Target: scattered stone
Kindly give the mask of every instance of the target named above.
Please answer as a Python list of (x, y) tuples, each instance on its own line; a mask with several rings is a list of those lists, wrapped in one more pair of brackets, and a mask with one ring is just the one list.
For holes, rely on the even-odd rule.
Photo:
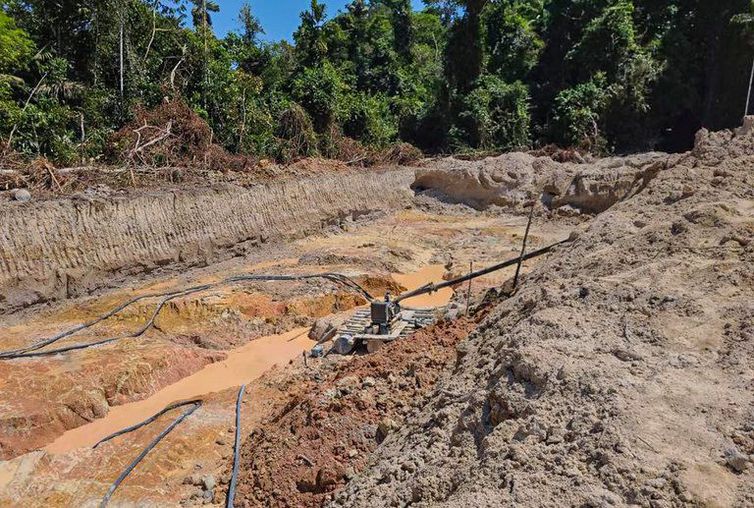
[(206, 491), (213, 491), (216, 485), (216, 481), (214, 475), (207, 475), (202, 478), (202, 483)]
[(622, 361), (626, 362), (633, 361), (637, 361), (642, 359), (641, 355), (635, 352), (617, 348), (612, 350), (612, 354)]
[(746, 470), (749, 462), (748, 456), (740, 452), (736, 447), (733, 447), (728, 449), (724, 452), (724, 456), (726, 464), (737, 473), (740, 473)]
[(337, 483), (337, 475), (335, 471), (331, 468), (327, 467), (323, 467), (318, 470), (316, 477), (316, 484), (319, 489), (324, 489), (328, 487)]
[(377, 430), (376, 438), (378, 443), (381, 443), (387, 437), (389, 433), (399, 428), (399, 424), (394, 420), (390, 418), (385, 418), (379, 422)]
[(314, 466), (314, 462), (306, 456), (302, 454), (300, 454), (296, 457), (310, 467), (312, 467)]
[(187, 485), (190, 485), (199, 486), (203, 484), (202, 480), (202, 476), (198, 474), (192, 474), (184, 478), (183, 483)]
[(349, 458), (353, 458), (357, 456), (358, 455), (358, 451), (354, 449), (350, 449), (348, 453)]
[(23, 202), (29, 202), (32, 198), (31, 194), (28, 190), (24, 189), (15, 189), (11, 191), (13, 197), (16, 201)]

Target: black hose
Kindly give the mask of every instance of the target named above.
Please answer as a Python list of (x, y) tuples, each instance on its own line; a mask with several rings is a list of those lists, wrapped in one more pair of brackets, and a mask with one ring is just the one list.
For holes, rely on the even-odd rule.
[(46, 356), (103, 345), (109, 343), (128, 338), (135, 338), (144, 334), (148, 329), (152, 327), (157, 316), (167, 302), (173, 299), (206, 289), (206, 287), (196, 288), (167, 296), (160, 301), (147, 322), (141, 327), (135, 331), (122, 335), (88, 343), (81, 343), (50, 350), (42, 351), (33, 351), (11, 354), (0, 354), (0, 360)]
[[(161, 293), (153, 293), (133, 298), (117, 306), (106, 313), (90, 321), (28, 346), (18, 349), (0, 352), (0, 360), (5, 360), (46, 356), (103, 345), (123, 339), (139, 337), (152, 327), (159, 313), (168, 301), (182, 296), (228, 284), (251, 281), (265, 282), (274, 281), (297, 281), (313, 279), (324, 279), (343, 286), (356, 292), (369, 301), (373, 300), (372, 296), (361, 286), (352, 279), (342, 274), (326, 272), (317, 274), (291, 275), (278, 275), (256, 274), (233, 276), (215, 283), (200, 285), (178, 290)], [(133, 304), (141, 300), (154, 297), (163, 297), (146, 323), (135, 331), (122, 335), (87, 343), (81, 343), (45, 351), (37, 351), (42, 348), (97, 324), (109, 318)]]
[[(95, 325), (102, 321), (106, 320), (127, 307), (141, 300), (161, 296), (166, 296), (171, 293), (153, 294), (148, 294), (135, 297), (117, 306), (106, 313), (88, 322), (76, 326), (70, 329), (26, 347), (0, 353), (0, 359), (9, 356), (39, 349), (77, 332)], [(182, 291), (176, 291), (173, 293), (179, 293)]]
[(240, 445), (241, 423), (240, 415), (241, 411), (241, 405), (246, 386), (242, 385), (238, 393), (236, 405), (236, 413), (235, 417), (236, 421), (234, 450), (234, 454), (232, 472), (228, 489), (226, 501), (226, 508), (234, 508), (234, 499), (240, 463)]
[(110, 487), (100, 503), (99, 507), (104, 508), (109, 502), (116, 489), (153, 448), (168, 434), (187, 417), (200, 407), (202, 402), (197, 402), (178, 417), (166, 428), (148, 444), (146, 448), (131, 462)]
[(92, 446), (93, 450), (101, 444), (114, 438), (119, 436), (136, 430), (151, 423), (165, 413), (182, 406), (200, 404), (203, 402), (200, 398), (191, 400), (176, 402), (170, 404), (160, 411), (141, 422), (120, 430), (102, 439)]

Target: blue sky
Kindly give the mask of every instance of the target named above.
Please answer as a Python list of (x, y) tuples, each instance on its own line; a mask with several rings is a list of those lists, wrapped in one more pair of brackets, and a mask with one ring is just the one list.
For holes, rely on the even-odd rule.
[[(275, 41), (282, 39), (292, 40), (292, 34), (298, 26), (300, 21), (299, 14), (302, 10), (307, 10), (310, 4), (310, 0), (249, 0), (252, 11), (260, 20), (265, 30), (264, 40)], [(218, 36), (224, 36), (228, 31), (239, 30), (238, 13), (245, 0), (217, 0), (221, 11), (213, 16), (213, 25)], [(344, 9), (348, 2), (344, 0), (324, 0), (328, 13), (328, 19)], [(418, 10), (423, 8), (422, 0), (412, 0), (413, 8)]]

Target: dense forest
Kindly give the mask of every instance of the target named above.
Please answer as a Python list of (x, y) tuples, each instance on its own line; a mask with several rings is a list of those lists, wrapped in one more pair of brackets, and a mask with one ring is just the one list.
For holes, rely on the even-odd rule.
[(120, 130), (148, 111), (163, 108), (162, 114), (193, 112), (209, 124), (213, 141), (232, 153), (287, 160), (302, 155), (336, 156), (343, 140), (371, 147), (383, 147), (407, 141), (428, 153), (506, 150), (555, 144), (603, 153), (652, 149), (679, 150), (688, 148), (698, 127), (721, 128), (739, 124), (744, 111), (754, 46), (750, 0), (426, 0), (422, 12), (413, 11), (409, 0), (354, 0), (332, 19), (326, 19), (325, 6), (316, 0), (302, 14), (292, 42), (262, 42), (263, 28), (247, 4), (238, 14), (239, 30), (220, 39), (213, 30), (213, 17), (221, 7), (215, 0), (5, 0), (0, 11), (0, 138), (3, 150), (30, 157), (44, 156), (63, 165), (108, 158)]

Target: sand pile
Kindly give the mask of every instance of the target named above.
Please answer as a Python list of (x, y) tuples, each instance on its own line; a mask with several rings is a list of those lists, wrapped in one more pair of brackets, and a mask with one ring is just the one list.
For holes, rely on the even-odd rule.
[[(699, 133), (694, 151), (682, 156), (653, 156), (641, 184), (585, 226), (575, 242), (558, 250), (532, 272), (514, 297), (498, 305), (470, 338), (458, 345), (458, 363), (439, 381), (424, 407), (384, 441), (366, 466), (336, 497), (336, 506), (607, 506), (611, 505), (678, 506), (703, 504), (747, 506), (754, 505), (754, 174), (754, 136), (748, 124), (737, 132)], [(531, 185), (524, 179), (523, 185), (509, 187), (514, 200)], [(581, 175), (598, 167), (583, 165)], [(517, 169), (510, 179), (520, 181)]]
[(541, 156), (537, 157), (527, 153), (514, 152), (474, 161), (456, 159), (452, 157), (435, 161), (428, 167), (417, 169), (416, 179), (412, 187), (415, 191), (428, 194), (441, 200), (452, 203), (463, 203), (480, 210), (495, 206), (519, 212), (529, 199), (540, 199), (545, 207), (554, 210), (566, 208), (570, 211), (593, 213), (602, 212), (617, 202), (641, 190), (648, 179), (676, 158), (662, 153), (648, 153), (629, 156), (600, 159), (592, 163), (557, 162), (550, 157)]

